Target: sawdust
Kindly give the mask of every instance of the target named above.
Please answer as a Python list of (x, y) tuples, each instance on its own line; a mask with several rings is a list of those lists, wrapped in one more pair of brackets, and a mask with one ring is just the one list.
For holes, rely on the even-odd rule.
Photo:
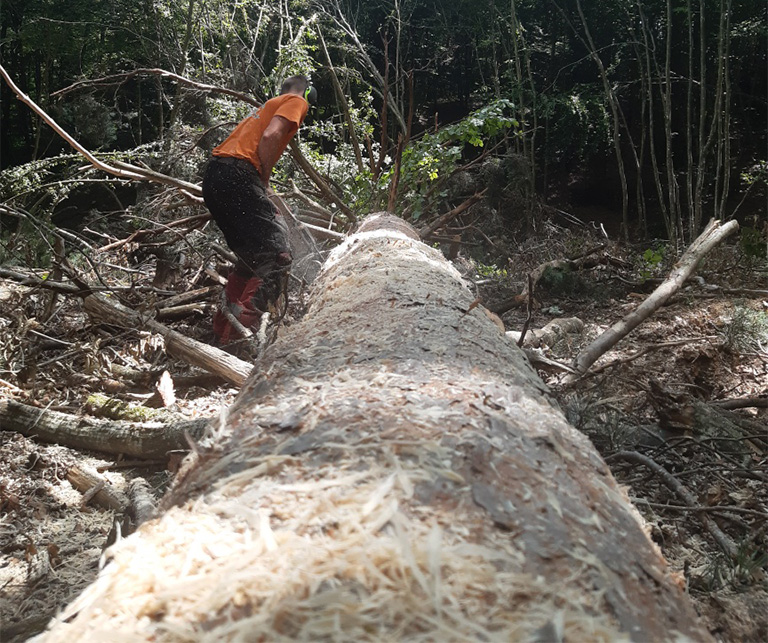
[(62, 621), (78, 613), (75, 623), (61, 627), (45, 641), (68, 641), (114, 628), (127, 636), (160, 641), (251, 640), (349, 641), (530, 640), (539, 633), (554, 632), (568, 640), (622, 641), (612, 621), (585, 612), (583, 597), (550, 586), (541, 578), (513, 571), (521, 566), (519, 554), (509, 550), (502, 536), (492, 548), (467, 544), (462, 529), (451, 526), (467, 524), (455, 511), (436, 522), (409, 515), (400, 508), (424, 476), (423, 470), (398, 459), (398, 475), (368, 462), (364, 473), (347, 474), (331, 467), (318, 473), (319, 481), (302, 485), (250, 475), (251, 482), (243, 489), (242, 475), (223, 480), (215, 494), (194, 506), (194, 512), (174, 507), (164, 517), (161, 531), (150, 538), (130, 538), (109, 550), (110, 561), (103, 576), (59, 617)]

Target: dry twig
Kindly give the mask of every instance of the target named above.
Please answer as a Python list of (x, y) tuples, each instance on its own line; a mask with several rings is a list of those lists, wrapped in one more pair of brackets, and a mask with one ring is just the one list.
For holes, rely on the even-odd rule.
[(618, 460), (623, 460), (641, 464), (652, 470), (672, 490), (692, 509), (699, 511), (702, 522), (723, 552), (732, 557), (736, 556), (738, 549), (735, 544), (705, 512), (700, 510), (700, 506), (694, 495), (676, 478), (662, 466), (649, 457), (635, 451), (622, 451), (613, 454), (605, 459), (607, 463)]

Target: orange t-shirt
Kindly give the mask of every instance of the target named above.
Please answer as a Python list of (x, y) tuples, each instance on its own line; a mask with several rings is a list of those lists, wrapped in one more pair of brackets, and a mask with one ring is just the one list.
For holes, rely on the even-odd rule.
[(238, 125), (226, 140), (212, 151), (213, 156), (242, 158), (252, 163), (261, 174), (261, 165), (258, 154), (259, 143), (265, 130), (274, 116), (280, 116), (288, 120), (292, 125), (281, 144), (281, 153), (288, 144), (291, 138), (296, 132), (306, 116), (308, 109), (308, 102), (302, 97), (295, 94), (283, 94), (269, 100), (260, 108), (256, 109)]

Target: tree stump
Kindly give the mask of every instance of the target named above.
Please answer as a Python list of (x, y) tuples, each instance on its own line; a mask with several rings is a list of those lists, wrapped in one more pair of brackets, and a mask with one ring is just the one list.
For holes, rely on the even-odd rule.
[(53, 622), (43, 641), (101, 640), (117, 632), (127, 640), (358, 640), (618, 641), (711, 640), (632, 506), (587, 438), (570, 426), (518, 348), (478, 309), (456, 270), (400, 221), (387, 215), (374, 215), (330, 256), (317, 279), (307, 315), (266, 351), (226, 418), (210, 428), (163, 503), (163, 514), (108, 550), (109, 562), (94, 583)]

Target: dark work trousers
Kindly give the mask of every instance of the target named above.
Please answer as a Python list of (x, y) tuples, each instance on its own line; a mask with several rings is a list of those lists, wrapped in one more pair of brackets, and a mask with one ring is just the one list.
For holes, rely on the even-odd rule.
[(267, 195), (265, 187), (255, 167), (249, 161), (228, 157), (213, 157), (206, 169), (202, 184), (204, 201), (214, 220), (222, 232), (230, 249), (236, 254), (239, 260), (235, 270), (244, 276), (256, 276), (268, 284), (279, 280), (286, 272), (291, 262), (291, 250), (286, 226)]

